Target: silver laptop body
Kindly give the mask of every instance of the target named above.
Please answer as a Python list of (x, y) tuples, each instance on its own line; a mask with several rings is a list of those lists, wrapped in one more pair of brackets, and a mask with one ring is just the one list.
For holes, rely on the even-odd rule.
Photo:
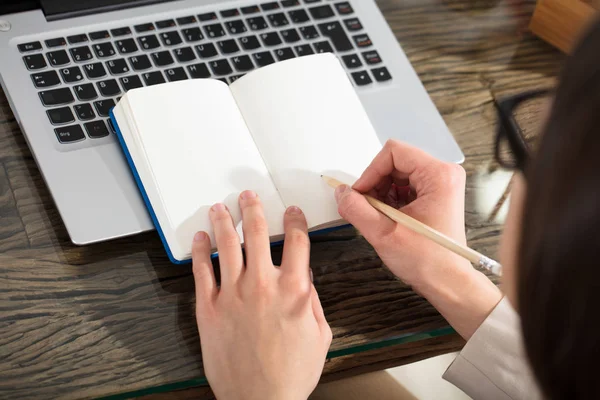
[(0, 15), (0, 76), (1, 84), (73, 242), (82, 245), (151, 230), (153, 226), (106, 115), (111, 106), (129, 88), (172, 80), (211, 76), (231, 82), (250, 70), (269, 63), (314, 52), (332, 51), (341, 58), (382, 142), (394, 138), (413, 144), (443, 160), (460, 163), (464, 157), (378, 8), (374, 0), (332, 1), (328, 0), (262, 1), (179, 0), (150, 4), (146, 1), (133, 1), (133, 6), (122, 8), (107, 0), (108, 7), (91, 10), (85, 8), (86, 2), (60, 2), (77, 4), (73, 9), (52, 7)]

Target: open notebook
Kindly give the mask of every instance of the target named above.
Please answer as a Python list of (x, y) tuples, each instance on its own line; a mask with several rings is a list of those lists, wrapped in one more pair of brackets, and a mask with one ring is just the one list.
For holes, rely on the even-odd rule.
[(304, 211), (311, 231), (344, 225), (338, 213), (332, 189), (323, 182), (319, 175), (326, 174), (349, 183), (357, 178), (380, 149), (381, 145), (354, 89), (337, 58), (331, 54), (320, 54), (280, 62), (254, 71), (229, 86), (219, 80), (203, 79), (176, 82), (130, 90), (110, 112), (121, 144), (171, 261), (180, 263), (190, 259), (192, 239), (197, 231), (206, 230), (215, 244), (208, 212), (213, 203), (222, 202), (229, 207), (243, 242), (238, 197), (241, 191), (251, 189), (258, 193), (264, 205), (272, 243), (283, 239), (283, 217), (286, 207), (296, 205)]

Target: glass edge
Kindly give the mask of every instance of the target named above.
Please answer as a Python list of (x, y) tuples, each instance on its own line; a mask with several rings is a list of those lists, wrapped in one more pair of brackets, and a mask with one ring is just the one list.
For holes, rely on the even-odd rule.
[[(377, 349), (424, 340), (447, 335), (455, 333), (455, 331), (451, 326), (447, 326), (426, 332), (413, 334), (407, 334), (365, 344), (355, 346), (351, 346), (341, 349), (328, 352), (327, 359), (331, 359)], [(128, 399), (142, 396), (167, 392), (201, 386), (207, 386), (209, 381), (204, 377), (178, 382), (171, 383), (107, 396), (96, 398), (100, 400), (115, 400)]]

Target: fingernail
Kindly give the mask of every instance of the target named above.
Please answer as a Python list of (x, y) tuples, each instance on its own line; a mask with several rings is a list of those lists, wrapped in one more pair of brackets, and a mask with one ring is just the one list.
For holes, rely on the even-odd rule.
[(299, 207), (295, 206), (290, 206), (286, 211), (288, 215), (299, 215), (303, 212), (302, 211)]
[(197, 232), (194, 237), (194, 241), (199, 242), (205, 240), (207, 236), (205, 232)]
[(254, 192), (250, 190), (245, 190), (247, 191), (242, 192), (240, 197), (241, 197), (242, 200), (246, 200), (256, 198), (257, 196), (258, 195)]
[(337, 187), (335, 191), (335, 197), (337, 202), (339, 202), (344, 193), (345, 193), (350, 190), (350, 187), (347, 185), (341, 185)]
[(211, 210), (215, 212), (221, 211), (225, 211), (226, 210), (226, 206), (225, 205), (221, 203), (217, 203), (212, 206)]

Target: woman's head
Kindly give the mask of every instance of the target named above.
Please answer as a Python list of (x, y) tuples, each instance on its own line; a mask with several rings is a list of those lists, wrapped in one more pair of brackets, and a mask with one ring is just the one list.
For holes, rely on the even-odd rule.
[(600, 387), (596, 381), (597, 362), (600, 355), (600, 22), (593, 26), (566, 63), (540, 144), (526, 171), (526, 179), (517, 183), (500, 259), (506, 266), (506, 293), (521, 314), (526, 351), (540, 386), (549, 398), (595, 398), (600, 396)]

